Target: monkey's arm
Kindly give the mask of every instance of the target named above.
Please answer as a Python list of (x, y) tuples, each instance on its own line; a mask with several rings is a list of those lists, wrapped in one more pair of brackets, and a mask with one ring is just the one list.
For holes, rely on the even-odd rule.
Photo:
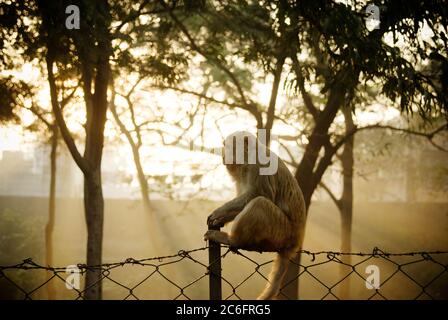
[(226, 203), (220, 207), (214, 210), (207, 220), (207, 224), (210, 226), (221, 226), (235, 219), (236, 216), (241, 212), (248, 202), (256, 197), (256, 194), (252, 192), (245, 192), (232, 200)]
[[(246, 177), (248, 189), (237, 197), (218, 208), (209, 216), (207, 222), (209, 226), (221, 226), (228, 222), (232, 221), (244, 208), (250, 201), (258, 196), (263, 196), (272, 200), (274, 199), (274, 191), (273, 186), (276, 178), (273, 176), (263, 175), (259, 175), (258, 167), (254, 166), (255, 167), (250, 167)], [(241, 176), (239, 179), (243, 179)]]

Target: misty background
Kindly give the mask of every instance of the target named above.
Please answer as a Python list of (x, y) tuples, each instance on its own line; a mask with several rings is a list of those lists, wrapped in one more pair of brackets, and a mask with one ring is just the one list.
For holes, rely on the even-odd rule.
[[(179, 1), (137, 1), (133, 3), (102, 0), (97, 7), (86, 1), (72, 1), (81, 9), (80, 29), (66, 27), (68, 1), (52, 2), (32, 1), (2, 2), (0, 8), (1, 36), (0, 107), (0, 266), (14, 265), (28, 258), (44, 266), (91, 265), (170, 255), (208, 245), (203, 241), (208, 214), (235, 195), (233, 183), (212, 148), (221, 147), (224, 137), (237, 130), (268, 130), (271, 148), (284, 160), (302, 188), (309, 211), (303, 250), (370, 253), (375, 248), (394, 253), (448, 250), (448, 167), (447, 80), (448, 72), (446, 6), (436, 0), (420, 5), (418, 1), (379, 3), (382, 21), (377, 28), (368, 26), (363, 15), (367, 1)], [(86, 299), (121, 299), (130, 292), (108, 279), (95, 286), (100, 273), (88, 271), (82, 278), (83, 285), (91, 284)], [(173, 299), (180, 289), (156, 273), (134, 291), (140, 299)], [(204, 274), (205, 270), (187, 259), (163, 267), (162, 272), (176, 283), (185, 285)], [(412, 299), (422, 289), (402, 274), (398, 274), (379, 291), (390, 299)], [(232, 283), (242, 282), (254, 269), (254, 264), (230, 252), (223, 260), (223, 276)], [(52, 276), (42, 270), (9, 270), (8, 276), (29, 292)], [(58, 278), (32, 293), (32, 299), (68, 299), (77, 297)], [(289, 289), (302, 299), (319, 299), (327, 289), (306, 274)], [(128, 265), (112, 271), (113, 280), (132, 286), (151, 274), (149, 268)], [(354, 276), (334, 290), (343, 299), (367, 299), (371, 294), (361, 279)], [(314, 272), (324, 282), (335, 283), (352, 269), (325, 263)], [(238, 297), (251, 300), (265, 286), (265, 280), (257, 274), (238, 288)], [(418, 263), (405, 270), (425, 284), (440, 272), (438, 266)], [(433, 297), (447, 299), (448, 277), (446, 272), (427, 289)], [(208, 276), (187, 289), (191, 299), (208, 299)], [(0, 298), (22, 298), (21, 292), (4, 277), (0, 277)], [(273, 259), (272, 253), (244, 253), (259, 264)], [(378, 260), (383, 280), (395, 272), (394, 265)], [(207, 250), (193, 253), (196, 259), (208, 264)], [(352, 265), (361, 260), (354, 256), (344, 262)], [(223, 297), (231, 294), (231, 288), (224, 285)], [(259, 270), (267, 277), (270, 263)], [(310, 257), (303, 254), (301, 263), (310, 263)], [(358, 265), (361, 273), (370, 262)]]

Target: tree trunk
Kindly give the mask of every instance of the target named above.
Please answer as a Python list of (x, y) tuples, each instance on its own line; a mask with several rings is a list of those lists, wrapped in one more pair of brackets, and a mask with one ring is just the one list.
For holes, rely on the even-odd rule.
[(415, 156), (413, 152), (409, 150), (409, 147), (406, 148), (406, 153), (407, 153), (405, 162), (406, 168), (406, 186), (405, 184), (406, 192), (406, 199), (405, 199), (408, 203), (412, 203), (416, 202), (417, 198), (417, 194), (416, 181), (419, 181), (416, 176), (417, 168), (416, 163), (418, 163)]
[[(149, 194), (149, 185), (145, 174), (143, 168), (140, 155), (141, 139), (139, 134), (136, 142), (130, 132), (121, 120), (117, 112), (114, 102), (115, 93), (113, 90), (112, 95), (112, 101), (110, 105), (110, 110), (120, 130), (125, 136), (131, 148), (135, 167), (139, 183), (143, 207), (143, 211), (145, 222), (148, 226), (150, 241), (156, 255), (162, 254), (162, 248), (161, 243), (166, 243), (160, 230), (161, 226), (156, 219), (152, 212)], [(139, 130), (139, 126), (135, 125), (135, 131)], [(132, 111), (133, 106), (129, 103), (129, 107)]]
[(328, 131), (335, 118), (340, 107), (344, 103), (345, 92), (339, 85), (330, 91), (326, 108), (322, 112), (317, 119), (315, 127), (310, 137), (309, 143), (306, 147), (304, 154), (297, 168), (295, 176), (303, 192), (306, 208), (309, 208), (311, 202), (311, 198), (319, 183), (320, 179), (316, 178), (314, 172), (320, 151), (326, 143), (328, 138)]
[(137, 175), (139, 182), (141, 195), (142, 199), (144, 218), (148, 227), (150, 239), (151, 244), (154, 251), (153, 255), (159, 255), (163, 254), (162, 250), (163, 248), (161, 243), (166, 243), (164, 237), (160, 231), (161, 227), (153, 213), (151, 209), (149, 194), (149, 185), (147, 180), (142, 166), (141, 161), (139, 150), (136, 145), (131, 143), (131, 147), (133, 152), (134, 163), (136, 168)]
[[(351, 234), (353, 211), (353, 184), (354, 162), (354, 135), (351, 135), (344, 145), (344, 149), (342, 153), (341, 158), (343, 173), (343, 189), (339, 207), (341, 216), (341, 252), (351, 252)], [(352, 132), (355, 128), (353, 121), (352, 113), (349, 107), (344, 106), (342, 109), (345, 121), (345, 133)], [(340, 292), (341, 298), (345, 299), (349, 297), (350, 285), (350, 277), (349, 277), (341, 283), (341, 290)], [(341, 265), (340, 274), (341, 279), (346, 275), (348, 268), (345, 266)], [(342, 256), (342, 262), (351, 265), (351, 256)]]
[[(100, 57), (98, 64), (95, 80), (95, 92), (91, 100), (91, 107), (90, 109), (87, 102), (86, 143), (84, 158), (89, 165), (89, 169), (84, 174), (84, 202), (88, 236), (87, 247), (87, 264), (90, 266), (96, 266), (101, 264), (102, 260), (102, 245), (104, 210), (104, 202), (102, 190), (101, 175), (101, 166), (104, 137), (104, 130), (108, 105), (107, 98), (107, 91), (109, 80), (109, 56), (106, 54)], [(95, 269), (87, 272), (85, 286), (86, 290), (85, 299), (101, 299), (102, 295), (101, 270)]]
[[(341, 210), (340, 208), (341, 218), (341, 252), (351, 252), (351, 236), (352, 218), (352, 214), (351, 203), (346, 203), (350, 208), (345, 208), (345, 204), (341, 204)], [(350, 291), (351, 275), (340, 284), (339, 298), (343, 299), (349, 299)], [(349, 267), (350, 266), (340, 265), (339, 279), (343, 279), (351, 270)], [(344, 254), (341, 258), (342, 262), (347, 265), (351, 265), (351, 257)]]
[[(92, 70), (88, 68), (88, 61), (84, 61), (84, 68), (85, 72), (83, 72), (84, 90), (87, 111), (86, 116), (86, 143), (83, 157), (85, 160), (89, 169), (84, 171), (84, 200), (88, 239), (87, 240), (87, 264), (90, 266), (99, 266), (102, 262), (102, 250), (104, 211), (104, 202), (102, 190), (101, 172), (101, 168), (104, 140), (104, 132), (107, 115), (108, 104), (107, 95), (110, 78), (110, 67), (109, 60), (112, 50), (111, 45), (111, 41), (108, 29), (110, 24), (109, 7), (106, 1), (102, 1), (100, 6), (99, 13), (108, 13), (102, 18), (97, 20), (97, 28), (102, 35), (97, 37), (97, 49), (99, 53), (96, 63), (96, 72), (94, 78), (94, 94), (91, 93), (91, 81)], [(101, 268), (87, 270), (85, 286), (85, 298), (91, 300), (98, 300), (102, 298), (102, 279)]]
[[(92, 266), (100, 266), (102, 262), (103, 220), (104, 222), (104, 203), (102, 191), (100, 169), (96, 169), (92, 174), (84, 176), (84, 199), (85, 213), (87, 228), (87, 265)], [(101, 299), (102, 297), (101, 268), (87, 270), (85, 284), (85, 299)]]
[[(307, 212), (308, 212), (312, 196), (320, 180), (316, 179), (314, 172), (319, 153), (326, 141), (328, 130), (344, 100), (345, 92), (340, 85), (336, 85), (330, 92), (326, 106), (316, 121), (316, 125), (313, 131), (301, 161), (298, 166), (295, 177), (298, 182), (303, 194)], [(288, 285), (282, 290), (289, 299), (298, 299), (298, 295), (299, 281), (298, 277), (300, 270), (299, 266), (301, 258), (299, 253), (289, 265), (288, 270), (283, 283)]]
[(149, 186), (145, 175), (140, 162), (140, 161), (139, 157), (138, 160), (135, 160), (135, 164), (140, 187), (142, 200), (145, 213), (150, 216), (152, 215), (150, 203), (149, 192)]
[(85, 149), (82, 157), (64, 119), (58, 100), (58, 89), (53, 69), (57, 57), (58, 49), (59, 33), (55, 31), (54, 17), (47, 7), (39, 5), (43, 15), (43, 25), (48, 33), (46, 58), (52, 108), (56, 122), (63, 138), (74, 160), (83, 173), (84, 177), (84, 203), (87, 228), (87, 265), (91, 266), (86, 273), (85, 294), (85, 299), (101, 299), (101, 272), (100, 267), (102, 260), (102, 245), (104, 210), (104, 202), (101, 181), (101, 165), (104, 140), (104, 131), (108, 106), (107, 93), (110, 76), (110, 68), (109, 59), (112, 52), (111, 38), (109, 29), (111, 20), (109, 5), (107, 1), (97, 1), (88, 8), (92, 10), (91, 18), (95, 32), (91, 33), (88, 29), (76, 34), (73, 38), (80, 65), (81, 77), (86, 110), (85, 137)]
[[(124, 134), (131, 148), (135, 167), (136, 169), (137, 177), (139, 182), (144, 211), (149, 215), (151, 214), (150, 202), (149, 193), (149, 185), (146, 178), (141, 161), (140, 154), (140, 140), (135, 142), (130, 132), (121, 120), (116, 110), (116, 106), (114, 105), (114, 101), (112, 101), (110, 109), (115, 121), (119, 127), (121, 132)], [(140, 130), (136, 125), (135, 130)], [(133, 105), (128, 107), (133, 108)]]
[[(336, 74), (335, 79), (329, 92), (325, 107), (317, 116), (315, 120), (315, 126), (310, 137), (308, 145), (306, 146), (304, 154), (296, 170), (295, 177), (302, 191), (307, 211), (309, 210), (312, 196), (322, 178), (323, 174), (331, 164), (332, 152), (329, 157), (325, 157), (319, 160), (319, 153), (329, 142), (328, 135), (328, 131), (336, 116), (341, 107), (345, 104), (346, 95), (357, 82), (360, 73), (349, 68), (341, 70)], [(297, 263), (300, 263), (300, 256), (296, 256), (294, 263), (290, 263), (286, 279), (296, 279), (288, 287), (289, 296), (293, 299), (298, 299), (298, 278), (299, 268)]]
[[(49, 202), (49, 214), (48, 219), (45, 230), (46, 261), (47, 266), (54, 267), (53, 254), (53, 234), (55, 222), (56, 181), (57, 162), (58, 127), (55, 124), (52, 128), (51, 146), (50, 161), (50, 179)], [(55, 299), (55, 293), (54, 282), (50, 281), (47, 285), (47, 289), (48, 299), (53, 300)], [(53, 276), (53, 274), (49, 272), (49, 277)]]
[(298, 300), (298, 290), (299, 280), (298, 278), (300, 270), (301, 255), (297, 254), (294, 258), (292, 258), (289, 264), (287, 272), (283, 281), (283, 287), (280, 293), (285, 296), (287, 300)]

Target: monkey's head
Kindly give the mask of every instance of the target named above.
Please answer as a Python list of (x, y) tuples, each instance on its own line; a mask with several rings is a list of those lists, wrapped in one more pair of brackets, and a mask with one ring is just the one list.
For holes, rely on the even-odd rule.
[(248, 132), (242, 131), (238, 131), (230, 135), (224, 140), (223, 157), (223, 163), (231, 175), (238, 174), (238, 171), (242, 170), (247, 166), (256, 163), (257, 159), (257, 150), (258, 140), (255, 136)]

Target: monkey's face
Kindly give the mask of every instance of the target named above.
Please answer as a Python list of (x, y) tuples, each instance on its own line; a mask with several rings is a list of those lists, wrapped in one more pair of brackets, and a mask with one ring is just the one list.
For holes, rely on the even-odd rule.
[(224, 145), (222, 157), (223, 157), (223, 163), (226, 167), (230, 174), (236, 174), (246, 166), (249, 164), (254, 164), (256, 160), (256, 154), (257, 138), (249, 133), (245, 132), (237, 132), (227, 137), (224, 141)]

